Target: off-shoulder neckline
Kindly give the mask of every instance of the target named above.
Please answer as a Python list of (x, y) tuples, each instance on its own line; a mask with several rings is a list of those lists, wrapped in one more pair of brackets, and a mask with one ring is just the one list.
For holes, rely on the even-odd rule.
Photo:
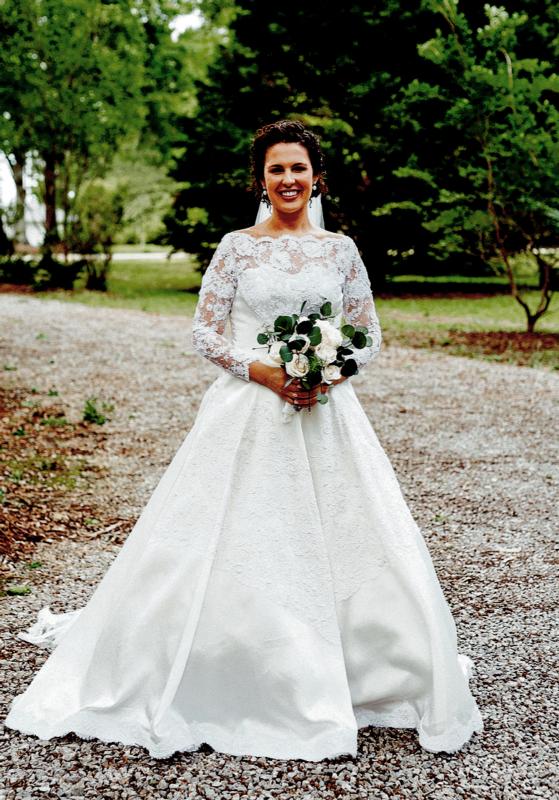
[(343, 241), (349, 238), (344, 234), (332, 234), (325, 236), (319, 236), (313, 233), (298, 235), (290, 233), (284, 233), (277, 236), (265, 235), (255, 236), (244, 230), (240, 229), (240, 230), (231, 231), (229, 235), (243, 235), (255, 241), (260, 241), (264, 240), (273, 241), (289, 238), (297, 240), (313, 239), (320, 242), (323, 241)]

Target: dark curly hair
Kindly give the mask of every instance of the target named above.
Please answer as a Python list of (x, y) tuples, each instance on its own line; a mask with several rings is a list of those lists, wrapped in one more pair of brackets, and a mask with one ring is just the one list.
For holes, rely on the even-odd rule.
[(302, 122), (296, 120), (282, 119), (259, 128), (256, 132), (252, 141), (250, 154), (251, 156), (252, 188), (260, 202), (262, 194), (261, 182), (263, 179), (265, 158), (268, 148), (279, 143), (299, 143), (305, 147), (308, 153), (314, 173), (319, 175), (316, 190), (312, 190), (312, 197), (329, 191), (324, 179), (325, 169), (325, 162), (319, 137), (305, 126)]

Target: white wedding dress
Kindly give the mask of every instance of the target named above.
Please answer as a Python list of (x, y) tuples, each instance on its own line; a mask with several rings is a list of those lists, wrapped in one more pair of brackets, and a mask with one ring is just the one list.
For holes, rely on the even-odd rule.
[[(456, 627), (421, 533), (406, 504), (393, 469), (355, 393), (351, 378), (330, 388), (329, 403), (293, 414), (286, 425), (283, 398), (248, 378), (249, 363), (267, 352), (256, 344), (257, 333), (281, 314), (298, 313), (304, 299), (307, 314), (331, 299), (336, 318), (370, 327), (374, 344), (358, 352), (361, 369), (378, 354), (381, 336), (368, 276), (353, 240), (345, 235), (257, 237), (241, 230), (224, 235), (204, 276), (193, 325), (193, 346), (223, 370), (203, 395), (195, 421), (118, 554), (84, 607), (60, 615), (43, 608), (36, 623), (19, 637), (53, 650), (26, 690), (13, 700), (5, 725), (45, 739), (74, 732), (81, 737), (144, 747), (157, 759), (197, 748), (204, 742), (221, 752), (313, 761), (357, 752), (357, 729), (369, 725), (417, 729), (420, 746), (431, 751), (457, 751), (484, 725), (468, 683), (473, 662), (457, 651)], [(230, 317), (231, 337), (223, 335)]]

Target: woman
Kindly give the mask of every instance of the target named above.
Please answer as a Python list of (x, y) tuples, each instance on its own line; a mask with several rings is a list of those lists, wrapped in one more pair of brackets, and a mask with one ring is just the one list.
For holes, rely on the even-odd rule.
[[(204, 276), (193, 323), (195, 349), (223, 369), (203, 397), (193, 425), (114, 562), (83, 609), (56, 616), (43, 609), (41, 619), (22, 638), (55, 648), (26, 691), (14, 700), (6, 725), (46, 739), (73, 731), (82, 737), (142, 745), (156, 758), (196, 748), (203, 742), (224, 753), (316, 760), (357, 752), (357, 728), (369, 725), (417, 728), (420, 746), (433, 751), (459, 749), (483, 723), (467, 683), (473, 662), (457, 652), (455, 626), (422, 536), (409, 511), (392, 468), (354, 392), (351, 379), (343, 377), (307, 392), (256, 346), (256, 334), (279, 315), (299, 312), (303, 300), (308, 314), (330, 299), (335, 319), (368, 326), (372, 343), (356, 352), (361, 369), (379, 353), (381, 335), (368, 276), (352, 238), (323, 230), (309, 221), (308, 207), (325, 190), (319, 139), (297, 121), (280, 121), (257, 131), (252, 150), (255, 187), (272, 210), (267, 220), (223, 236)], [(318, 392), (328, 392), (329, 403), (317, 406)], [(301, 407), (285, 424), (285, 407)], [(223, 336), (227, 319), (231, 322), (232, 338)]]

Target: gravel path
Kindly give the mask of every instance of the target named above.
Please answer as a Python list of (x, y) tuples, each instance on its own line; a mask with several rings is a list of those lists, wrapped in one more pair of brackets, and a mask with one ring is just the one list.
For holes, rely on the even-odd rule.
[[(432, 754), (420, 749), (414, 731), (369, 728), (360, 731), (358, 756), (315, 763), (228, 756), (206, 749), (194, 754), (177, 754), (165, 762), (150, 759), (144, 750), (67, 737), (46, 742), (0, 727), (2, 798), (13, 800), (40, 798), (217, 798), (224, 800), (247, 798), (406, 798), (520, 800), (557, 797), (557, 717), (559, 688), (557, 662), (557, 488), (559, 484), (559, 443), (556, 438), (559, 378), (556, 373), (386, 346), (378, 360), (354, 380), (356, 391), (396, 470), (409, 505), (424, 534), (457, 625), (461, 649), (477, 664), (471, 686), (485, 720), (485, 730), (457, 754)], [(203, 392), (220, 370), (194, 353), (190, 344), (190, 320), (122, 310), (100, 309), (16, 295), (0, 295), (1, 362), (18, 369), (2, 372), (8, 385), (57, 389), (69, 419), (79, 420), (85, 398), (92, 394), (114, 403), (107, 444), (97, 458), (110, 467), (110, 478), (100, 479), (98, 491), (118, 512), (133, 522), (192, 423)], [(32, 595), (3, 598), (4, 677), (0, 712), (3, 719), (10, 698), (23, 690), (48, 654), (15, 638), (15, 632), (27, 626), (44, 604), (59, 612), (83, 605), (118, 551), (118, 545), (104, 540), (40, 545), (36, 556), (44, 566), (34, 574)]]

